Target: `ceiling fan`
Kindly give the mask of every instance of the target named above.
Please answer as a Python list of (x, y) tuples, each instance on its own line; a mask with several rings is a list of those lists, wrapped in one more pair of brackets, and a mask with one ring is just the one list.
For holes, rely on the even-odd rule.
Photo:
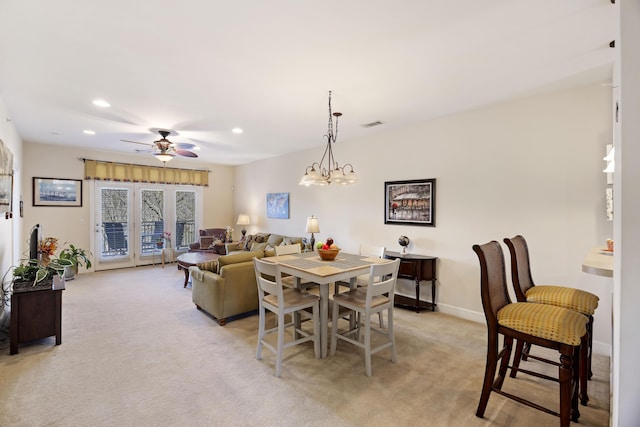
[(156, 158), (164, 163), (173, 159), (176, 155), (186, 157), (197, 158), (198, 155), (189, 150), (195, 149), (196, 145), (191, 143), (174, 143), (168, 140), (167, 136), (178, 133), (163, 129), (153, 130), (160, 134), (161, 139), (157, 140), (152, 143), (145, 143), (123, 139), (120, 141), (148, 146), (151, 148), (135, 150), (138, 152), (151, 152)]

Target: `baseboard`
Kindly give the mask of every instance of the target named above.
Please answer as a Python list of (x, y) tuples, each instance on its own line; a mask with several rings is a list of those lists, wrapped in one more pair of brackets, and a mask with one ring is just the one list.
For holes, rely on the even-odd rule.
[(478, 312), (458, 307), (445, 304), (437, 303), (437, 311), (467, 320), (473, 321), (479, 323), (485, 324), (486, 322), (485, 317), (483, 312)]

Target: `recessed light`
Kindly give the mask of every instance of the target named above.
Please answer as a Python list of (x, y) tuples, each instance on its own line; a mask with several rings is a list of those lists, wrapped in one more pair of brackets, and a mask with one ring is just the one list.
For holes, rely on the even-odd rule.
[(95, 135), (96, 132), (91, 130), (84, 130), (83, 133), (89, 135)]
[(92, 101), (93, 104), (100, 107), (106, 108), (111, 107), (111, 104), (104, 100), (100, 99), (95, 99), (97, 100)]
[(233, 127), (232, 132), (236, 134), (240, 134), (243, 133), (243, 129), (239, 128), (234, 128)]

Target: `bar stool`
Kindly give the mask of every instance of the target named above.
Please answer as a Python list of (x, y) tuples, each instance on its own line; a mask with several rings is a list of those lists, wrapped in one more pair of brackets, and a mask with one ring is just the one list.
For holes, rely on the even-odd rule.
[[(514, 290), (518, 302), (531, 302), (551, 305), (570, 309), (587, 316), (588, 320), (587, 328), (588, 336), (587, 363), (583, 368), (585, 372), (581, 373), (580, 400), (583, 405), (587, 405), (588, 400), (587, 385), (587, 379), (592, 377), (591, 369), (593, 334), (593, 315), (598, 305), (599, 297), (593, 294), (582, 290), (568, 287), (545, 285), (536, 286), (533, 281), (530, 266), (530, 261), (527, 243), (523, 236), (518, 235), (510, 239), (508, 238), (502, 239), (509, 249), (511, 257), (511, 273)], [(530, 354), (530, 345), (518, 341), (516, 348), (511, 376), (515, 377), (521, 360), (525, 360), (529, 357), (544, 362), (550, 363), (549, 360)]]
[[(482, 245), (472, 245), (479, 259), (481, 270), (481, 296), (487, 324), (488, 335), (486, 365), (482, 391), (476, 414), (479, 418), (483, 417), (491, 392), (495, 392), (518, 402), (553, 415), (559, 416), (561, 427), (569, 427), (571, 419), (576, 423), (580, 415), (578, 408), (578, 375), (580, 364), (586, 362), (587, 331), (586, 326), (588, 319), (583, 315), (573, 310), (544, 304), (530, 303), (512, 303), (508, 293), (504, 257), (500, 244), (496, 240)], [(515, 395), (502, 391), (502, 386), (505, 379), (514, 339), (557, 350), (560, 354), (558, 378), (552, 378), (542, 374), (526, 371), (522, 372), (546, 379), (558, 381), (560, 386), (560, 412), (558, 413)], [(498, 352), (499, 335), (503, 335), (503, 348)], [(501, 363), (496, 377), (496, 371), (498, 362)]]

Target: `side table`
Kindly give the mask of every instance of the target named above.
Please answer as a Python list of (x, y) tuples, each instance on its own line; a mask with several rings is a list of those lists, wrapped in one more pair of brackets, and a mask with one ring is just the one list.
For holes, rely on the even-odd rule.
[[(387, 251), (384, 258), (393, 259), (401, 259), (398, 275), (398, 278), (410, 279), (415, 281), (415, 291), (416, 295), (415, 300), (402, 295), (395, 295), (394, 300), (394, 304), (400, 307), (412, 309), (418, 312), (430, 308), (432, 312), (435, 311), (436, 303), (436, 263), (437, 257)], [(432, 293), (432, 302), (420, 300), (420, 282), (424, 280), (431, 281)]]
[(164, 248), (162, 249), (161, 258), (162, 268), (164, 268), (165, 262), (169, 263), (170, 262), (175, 262), (175, 253), (174, 248)]
[(65, 288), (64, 279), (56, 276), (51, 289), (33, 290), (26, 288), (12, 294), (11, 299), (10, 338), (10, 355), (17, 354), (19, 344), (25, 342), (32, 341), (55, 335), (56, 339), (55, 345), (60, 345), (62, 336), (61, 319), (61, 312), (62, 292)]

